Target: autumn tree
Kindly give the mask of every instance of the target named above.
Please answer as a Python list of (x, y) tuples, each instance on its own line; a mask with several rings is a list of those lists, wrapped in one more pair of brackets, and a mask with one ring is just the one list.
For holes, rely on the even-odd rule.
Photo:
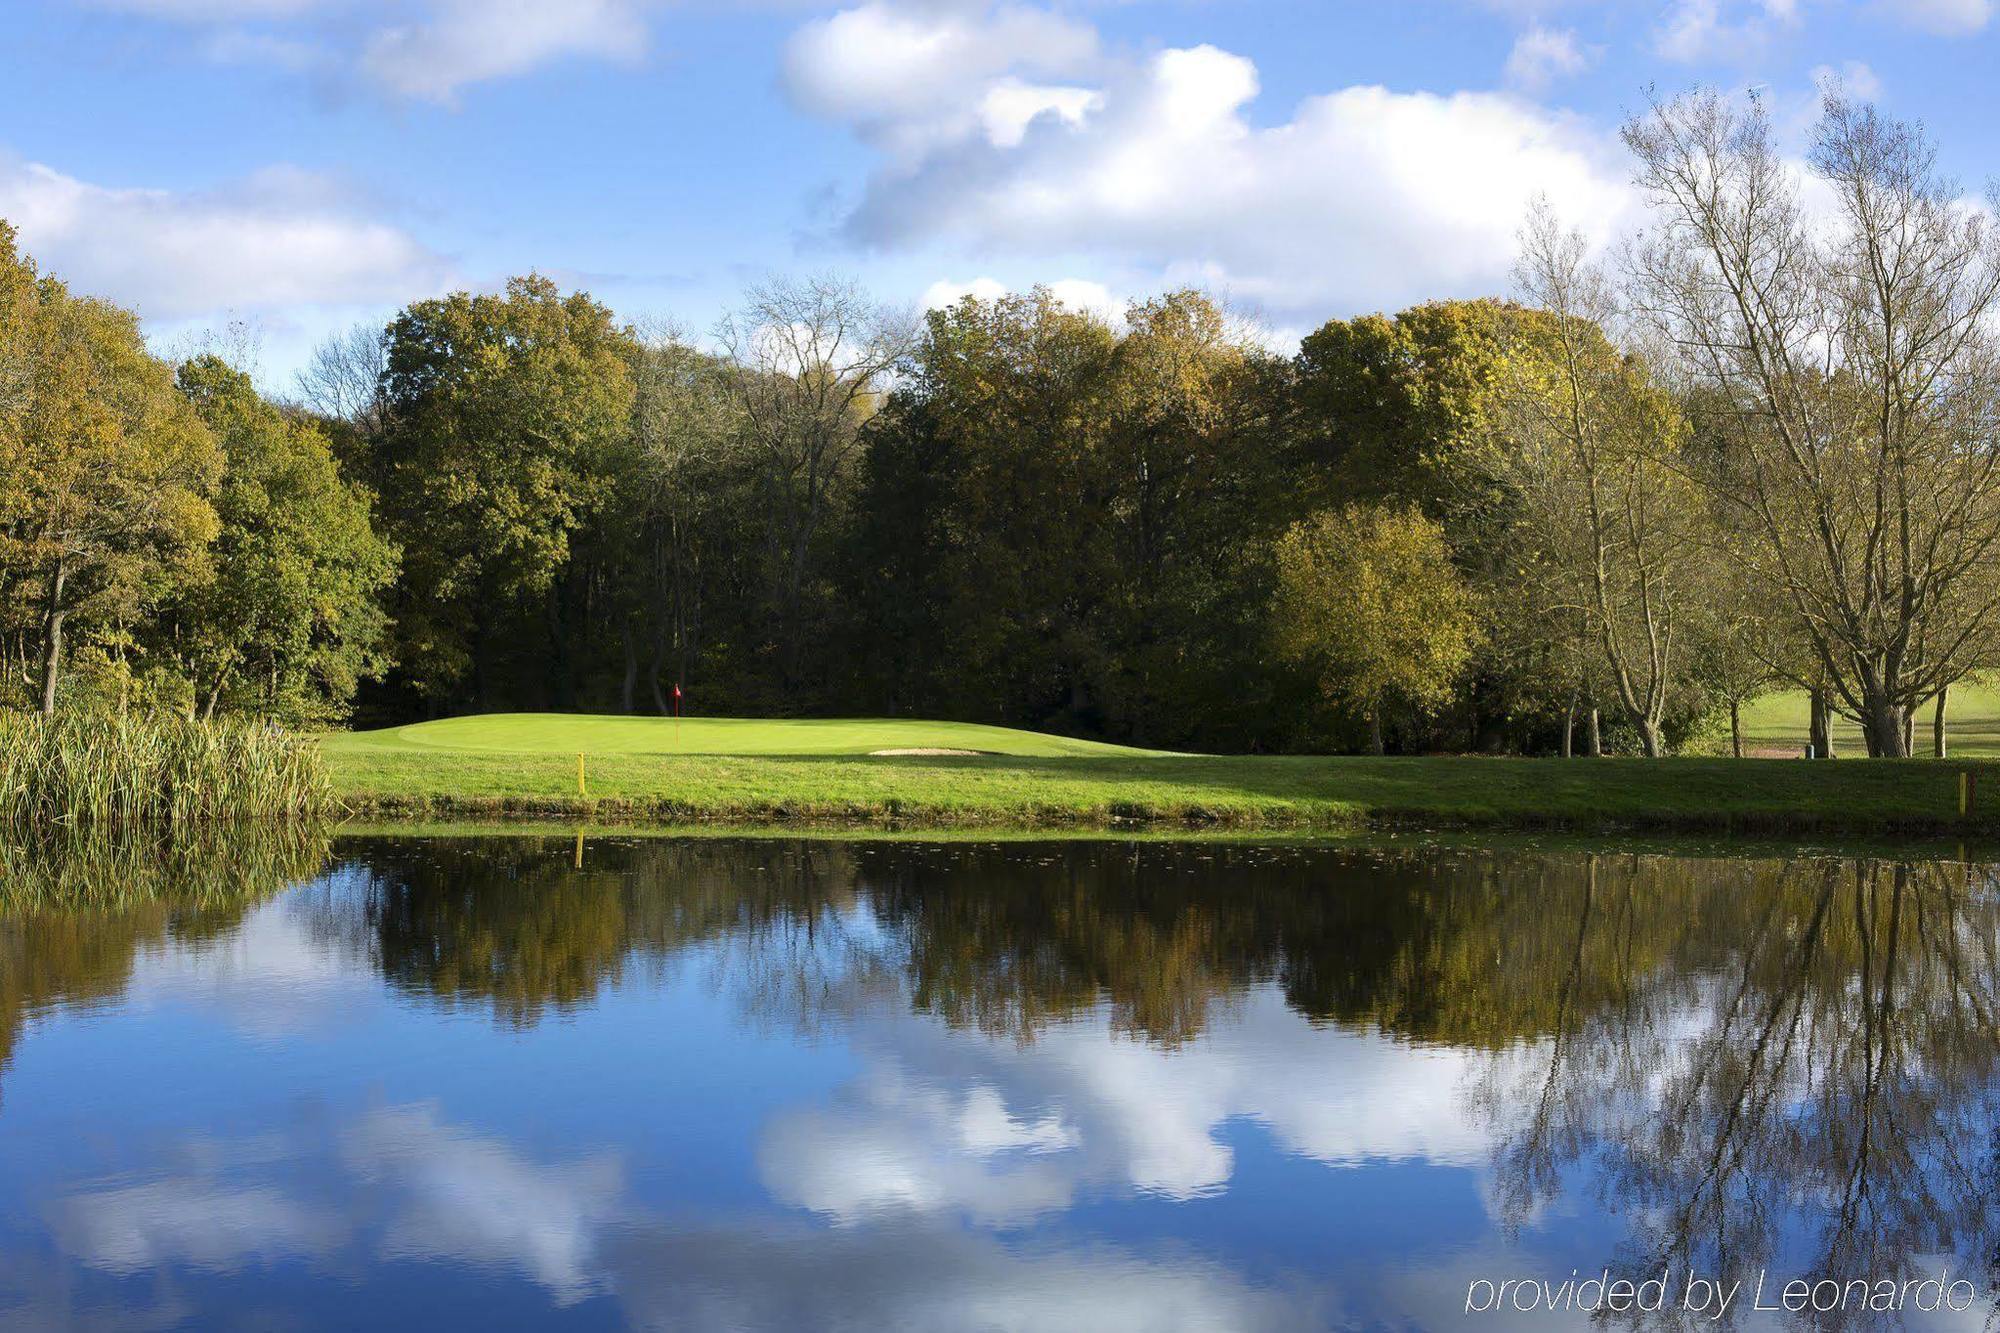
[(205, 717), (227, 700), (248, 711), (302, 722), (342, 718), (360, 681), (385, 669), (382, 648), (387, 620), (378, 600), (396, 573), (396, 551), (373, 531), (370, 495), (341, 476), (325, 437), (316, 425), (287, 415), (261, 398), (248, 377), (212, 356), (200, 356), (179, 368), (176, 383), (222, 446), (226, 468), (213, 500), (220, 526), (212, 548), (213, 576), (179, 594), (164, 610), (161, 637), (185, 665)]
[(1641, 305), (1674, 348), (1708, 418), (1702, 425), (1724, 443), (1708, 480), (1757, 538), (1750, 563), (1772, 608), (1793, 620), (1827, 686), (1860, 720), (1871, 755), (1906, 755), (1909, 712), (1984, 658), (2000, 603), (2000, 437), (1991, 429), (2000, 377), (1994, 317), (2000, 313), (2000, 231), (1941, 174), (1923, 132), (1830, 94), (1808, 160), (1824, 213), (1807, 208), (1804, 183), (1778, 150), (1767, 111), (1701, 91), (1654, 107), (1624, 128), (1655, 222), (1635, 257)]
[(17, 252), (12, 229), (0, 222), (0, 479), (0, 569), (10, 594), (30, 598), (36, 612), (41, 711), (56, 710), (67, 639), (72, 629), (107, 630), (136, 621), (181, 583), (205, 573), (207, 544), (216, 531), (216, 516), (207, 499), (219, 476), (223, 462), (213, 437), (173, 385), (171, 370), (147, 351), (133, 315), (107, 303), (75, 296)]
[(1443, 703), (1477, 647), (1479, 633), (1472, 596), (1451, 563), (1441, 526), (1412, 509), (1346, 506), (1297, 523), (1279, 539), (1276, 550), (1277, 590), (1271, 621), (1279, 653), (1315, 674), (1325, 698), (1366, 720), (1371, 751), (1384, 752), (1384, 711), (1395, 702), (1418, 710)]

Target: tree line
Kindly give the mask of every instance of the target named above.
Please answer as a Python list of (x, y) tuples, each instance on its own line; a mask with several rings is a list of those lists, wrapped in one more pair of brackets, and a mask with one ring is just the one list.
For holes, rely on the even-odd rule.
[(286, 403), (267, 400), (225, 356), (153, 357), (128, 312), (71, 293), (0, 235), (0, 632), (7, 703), (379, 723), (481, 709), (669, 712), (936, 715), (1099, 735), (1152, 746), (1241, 751), (1345, 749), (1664, 753), (1738, 721), (1744, 703), (1774, 688), (1808, 693), (1818, 754), (1836, 714), (1858, 720), (1871, 755), (1911, 754), (1919, 711), (1934, 707), (1938, 745), (1949, 688), (1993, 662), (2000, 526), (2000, 238), (1939, 167), (1922, 131), (1830, 95), (1803, 170), (1785, 158), (1764, 109), (1700, 91), (1654, 105), (1624, 129), (1650, 221), (1606, 261), (1541, 207), (1525, 223), (1514, 294), (1329, 322), (1282, 356), (1254, 326), (1196, 290), (1136, 302), (1116, 323), (1034, 290), (906, 317), (839, 279), (775, 280), (753, 290), (709, 338), (622, 322), (600, 302), (537, 277), (421, 302), (322, 346)]

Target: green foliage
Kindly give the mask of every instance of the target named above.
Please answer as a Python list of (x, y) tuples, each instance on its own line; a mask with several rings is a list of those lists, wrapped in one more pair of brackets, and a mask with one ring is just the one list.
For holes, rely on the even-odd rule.
[(40, 683), (34, 698), (47, 711), (57, 704), (66, 634), (123, 635), (178, 587), (205, 577), (218, 521), (209, 499), (221, 475), (223, 458), (211, 434), (173, 385), (169, 370), (147, 352), (132, 314), (101, 302), (75, 296), (16, 252), (12, 229), (0, 222), (0, 610), (20, 674)]
[(247, 376), (208, 356), (181, 366), (177, 383), (222, 445), (227, 465), (214, 501), (221, 527), (213, 547), (214, 577), (187, 589), (165, 609), (166, 634), (198, 697), (203, 716), (214, 716), (219, 704), (293, 722), (320, 722), (342, 718), (359, 683), (385, 669), (381, 650), (388, 621), (378, 599), (396, 575), (396, 551), (373, 531), (368, 493), (342, 478), (325, 437), (315, 425), (288, 417), (259, 397)]
[(1451, 563), (1442, 527), (1413, 509), (1388, 509), (1350, 505), (1300, 522), (1285, 532), (1276, 545), (1277, 592), (1271, 624), (1278, 652), (1314, 673), (1326, 698), (1369, 720), (1379, 752), (1381, 715), (1386, 705), (1401, 703), (1420, 710), (1442, 705), (1469, 663), (1480, 638), (1473, 599)]
[(378, 492), (387, 533), (404, 551), (404, 572), (391, 608), (397, 622), (396, 656), (406, 682), (422, 696), (439, 701), (460, 696), (469, 677), (478, 702), (492, 697), (509, 620), (563, 615), (568, 610), (563, 582), (573, 535), (609, 494), (612, 453), (630, 426), (630, 335), (615, 324), (609, 310), (580, 293), (564, 296), (544, 277), (511, 279), (504, 296), (460, 294), (410, 305), (390, 326), (382, 386), (387, 427), (372, 443), (367, 479)]

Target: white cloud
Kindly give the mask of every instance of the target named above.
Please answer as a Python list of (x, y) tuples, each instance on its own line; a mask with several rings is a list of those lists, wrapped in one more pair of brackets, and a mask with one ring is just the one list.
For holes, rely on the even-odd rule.
[(1884, 12), (1916, 28), (1942, 35), (1966, 35), (1983, 29), (1993, 17), (1995, 6), (1994, 0), (1882, 0), (1880, 7)]
[(1508, 83), (1527, 91), (1540, 93), (1558, 78), (1579, 74), (1593, 63), (1596, 53), (1579, 45), (1575, 31), (1568, 29), (1549, 29), (1536, 24), (1518, 36), (1505, 66)]
[(522, 73), (554, 59), (582, 56), (619, 61), (634, 61), (644, 53), (648, 29), (631, 0), (439, 0), (428, 20), (379, 30), (370, 38), (362, 57), (362, 68), (389, 91), (407, 98), (450, 104), (465, 85)]
[(787, 45), (784, 84), (796, 103), (813, 114), (849, 123), (868, 141), (895, 154), (913, 155), (977, 129), (994, 142), (1019, 143), (1033, 117), (1045, 112), (1073, 124), (1094, 105), (1091, 89), (1042, 82), (1090, 72), (1099, 56), (1097, 33), (1087, 25), (1040, 10), (1006, 7), (990, 11), (944, 6), (910, 7), (875, 0), (803, 26)]
[(447, 265), (402, 229), (362, 215), (327, 179), (292, 168), (272, 168), (222, 190), (195, 192), (99, 185), (74, 178), (43, 164), (0, 158), (0, 214), (18, 226), (23, 246), (42, 266), (80, 290), (133, 307), (150, 320), (201, 317), (224, 311), (260, 312), (310, 305), (402, 300), (435, 289), (447, 276)]
[(382, 1251), (391, 1257), (513, 1267), (548, 1290), (558, 1304), (567, 1305), (603, 1289), (596, 1254), (600, 1233), (624, 1211), (624, 1171), (617, 1159), (606, 1154), (564, 1163), (536, 1163), (506, 1142), (445, 1123), (434, 1105), (379, 1109), (365, 1117), (346, 1137), (344, 1147), (349, 1163), (365, 1178), (390, 1180), (403, 1191), (403, 1203), (381, 1241)]
[(1654, 34), (1654, 51), (1664, 58), (1684, 63), (1736, 60), (1763, 47), (1781, 29), (1796, 26), (1799, 20), (1798, 0), (1674, 0)]
[(342, 1240), (341, 1225), (266, 1185), (234, 1186), (212, 1181), (177, 1178), (78, 1194), (58, 1205), (53, 1220), (62, 1247), (93, 1267), (121, 1275), (139, 1274), (174, 1262), (221, 1273), (238, 1271), (252, 1261), (271, 1262), (327, 1252)]
[[(757, 1160), (773, 1195), (848, 1225), (897, 1213), (961, 1217), (987, 1225), (1018, 1225), (1065, 1207), (1086, 1188), (1124, 1188), (1179, 1200), (1224, 1191), (1234, 1175), (1234, 1153), (1221, 1136), (1224, 1125), (1241, 1117), (1256, 1121), (1288, 1152), (1331, 1164), (1402, 1158), (1477, 1168), (1491, 1155), (1493, 1128), (1466, 1110), (1468, 1078), (1487, 1069), (1488, 1057), (1441, 1048), (1417, 1049), (1379, 1035), (1319, 1027), (1290, 1007), (1277, 987), (1263, 985), (1243, 996), (1219, 1039), (1174, 1049), (1113, 1033), (1108, 1007), (1041, 1033), (1031, 1044), (943, 1031), (939, 1025), (903, 1016), (862, 1030), (866, 1072), (830, 1105), (781, 1114), (768, 1125)], [(1526, 1046), (1500, 1062), (1508, 1070), (1534, 1063), (1536, 1049)], [(1272, 1081), (1271, 1069), (1295, 1071), (1289, 1079)]]
[[(1114, 326), (1122, 324), (1128, 303), (1114, 294), (1107, 285), (1087, 279), (1069, 278), (1043, 284), (1059, 303), (1075, 311), (1092, 314)], [(966, 282), (943, 280), (931, 284), (922, 295), (919, 305), (926, 310), (942, 309), (970, 296), (990, 303), (1016, 290), (992, 277), (980, 277)]]
[(220, 63), (251, 63), (295, 73), (337, 77), (352, 71), (394, 97), (452, 105), (466, 86), (521, 74), (567, 57), (632, 62), (644, 55), (649, 36), (646, 12), (655, 0), (92, 0), (101, 7), (209, 30), (200, 50)]
[[(792, 77), (802, 103), (847, 121), (864, 140), (884, 150), (881, 165), (837, 226), (848, 242), (876, 250), (912, 250), (939, 243), (1048, 261), (1081, 254), (1126, 271), (1131, 283), (1199, 285), (1259, 306), (1278, 323), (1444, 295), (1482, 294), (1503, 288), (1525, 203), (1539, 191), (1594, 238), (1607, 239), (1633, 205), (1623, 159), (1610, 135), (1508, 95), (1464, 93), (1448, 96), (1358, 86), (1305, 100), (1286, 123), (1254, 126), (1246, 113), (1260, 86), (1251, 61), (1210, 46), (1162, 51), (1143, 63), (1112, 66), (1075, 113), (1042, 117), (1016, 137), (988, 134), (969, 111), (1017, 71), (989, 59), (960, 70), (952, 97), (909, 98), (884, 72), (859, 68), (867, 49), (850, 47), (842, 96), (796, 87), (807, 44), (793, 47)], [(872, 25), (889, 23), (878, 3), (819, 24), (865, 14)]]

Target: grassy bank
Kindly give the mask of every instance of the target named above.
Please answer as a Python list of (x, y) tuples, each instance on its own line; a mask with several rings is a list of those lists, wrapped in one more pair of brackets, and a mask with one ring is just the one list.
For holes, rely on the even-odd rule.
[[(912, 826), (1106, 826), (1131, 820), (1271, 828), (1335, 827), (1390, 820), (1475, 826), (1612, 827), (1691, 831), (1968, 834), (2000, 832), (2000, 764), (1751, 762), (1727, 760), (1225, 757), (1158, 754), (1098, 746), (1079, 753), (1061, 751), (1075, 742), (994, 728), (962, 729), (944, 723), (733, 723), (696, 742), (693, 721), (684, 726), (682, 744), (757, 743), (758, 754), (675, 751), (669, 721), (537, 718), (531, 728), (489, 719), (470, 730), (487, 748), (437, 742), (467, 734), (456, 722), (327, 738), (324, 749), (336, 793), (356, 813), (407, 816), (548, 816), (669, 821), (897, 823)], [(1981, 772), (1984, 798), (1971, 820), (1957, 816), (1958, 773)], [(884, 749), (980, 749), (975, 755), (880, 755)], [(626, 748), (596, 753), (576, 741), (595, 733)], [(587, 793), (577, 792), (577, 752), (586, 753)], [(841, 748), (808, 750), (838, 732)]]

